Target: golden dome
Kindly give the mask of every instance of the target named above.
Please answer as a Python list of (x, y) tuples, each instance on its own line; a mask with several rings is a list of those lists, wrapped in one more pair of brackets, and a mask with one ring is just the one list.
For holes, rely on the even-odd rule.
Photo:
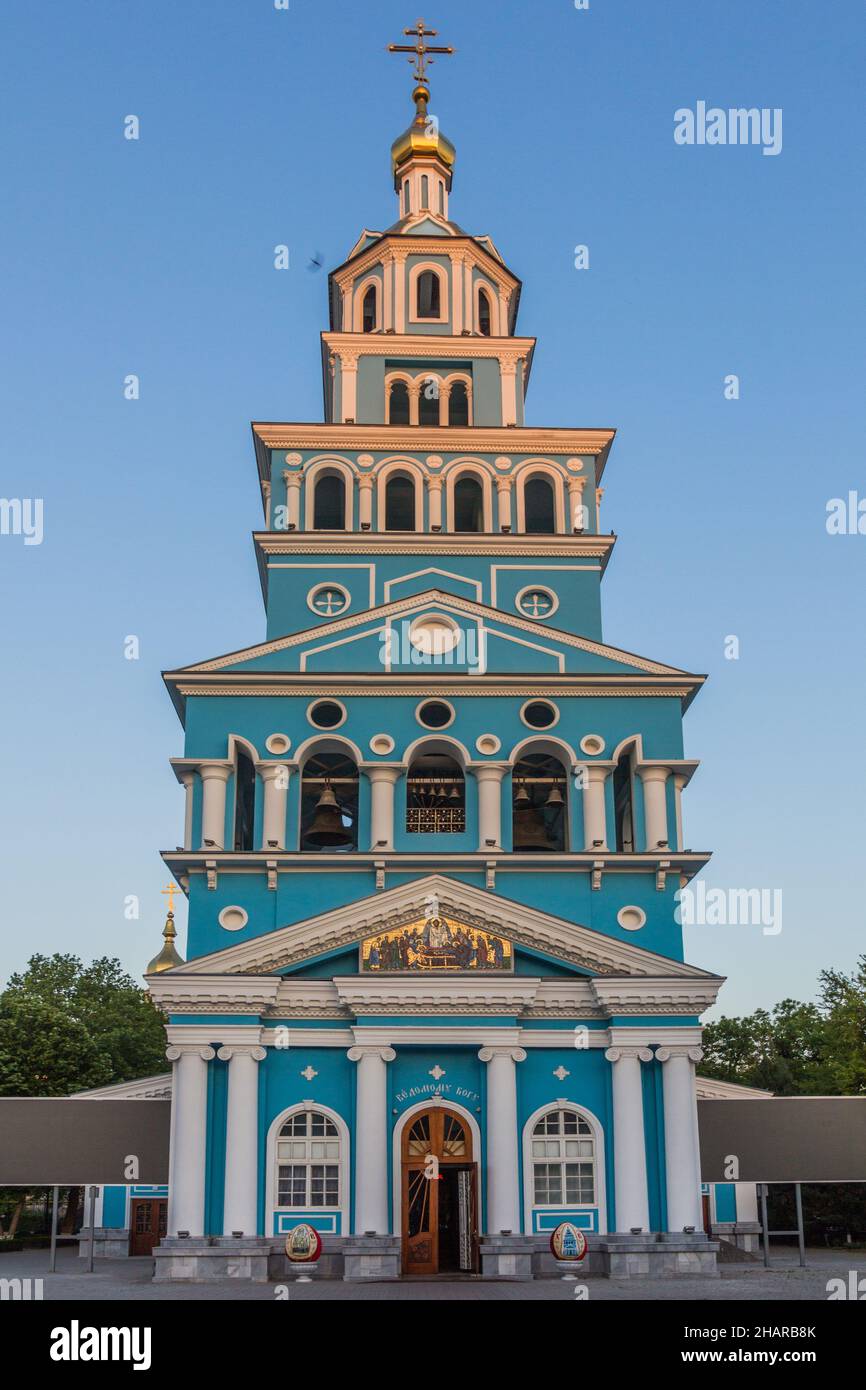
[(174, 942), (177, 934), (174, 922), (174, 913), (169, 910), (163, 932), (164, 943), (159, 953), (151, 960), (146, 969), (145, 975), (161, 973), (184, 963), (176, 949)]
[(402, 165), (411, 157), (438, 157), (450, 172), (454, 164), (456, 155), (455, 147), (442, 132), (436, 120), (428, 116), (427, 105), (429, 98), (429, 88), (419, 84), (412, 93), (416, 106), (416, 117), (412, 123), (393, 143), (391, 149), (392, 169), (395, 176)]

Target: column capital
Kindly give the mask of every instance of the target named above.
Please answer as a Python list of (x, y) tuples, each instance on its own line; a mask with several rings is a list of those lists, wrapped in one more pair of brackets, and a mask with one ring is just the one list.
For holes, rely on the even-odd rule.
[(511, 769), (511, 764), (506, 762), (486, 762), (482, 763), (473, 763), (470, 769), (478, 782), (493, 781), (501, 783), (504, 777)]
[(681, 1044), (658, 1047), (654, 1056), (663, 1063), (675, 1058), (686, 1058), (695, 1063), (700, 1062), (705, 1054), (700, 1046)]
[(605, 1051), (605, 1059), (614, 1064), (622, 1059), (636, 1059), (642, 1062), (649, 1062), (653, 1060), (653, 1053), (649, 1048), (637, 1045), (633, 1046), (614, 1046)]
[(364, 762), (360, 764), (360, 770), (364, 772), (371, 782), (377, 782), (395, 784), (407, 769), (405, 764), (371, 763)]
[(202, 762), (199, 767), (199, 773), (202, 779), (209, 779), (227, 782), (233, 770), (232, 764), (225, 762)]
[(256, 765), (256, 770), (264, 782), (276, 781), (280, 774), (284, 774), (287, 782), (295, 765), (290, 763), (276, 762), (258, 762)]
[(523, 1048), (510, 1045), (486, 1045), (478, 1051), (478, 1056), (481, 1061), (488, 1063), (497, 1057), (509, 1057), (515, 1064), (526, 1060), (527, 1054)]
[(497, 489), (500, 494), (510, 492), (514, 485), (514, 479), (510, 476), (497, 476), (495, 480)]
[(208, 1062), (214, 1059), (217, 1054), (214, 1048), (209, 1046), (202, 1046), (196, 1043), (187, 1043), (182, 1045), (173, 1044), (167, 1048), (165, 1053), (167, 1060), (174, 1062), (178, 1061), (184, 1056), (198, 1056), (203, 1062)]
[(665, 782), (670, 774), (670, 767), (654, 764), (645, 765), (638, 764), (635, 770), (644, 782)]
[(260, 1045), (241, 1045), (233, 1044), (221, 1046), (216, 1054), (221, 1061), (229, 1061), (236, 1056), (250, 1057), (253, 1061), (258, 1062), (265, 1060), (267, 1053), (266, 1049)]
[(282, 472), (283, 480), (287, 487), (291, 487), (300, 488), (303, 474), (299, 471), (290, 471), (287, 469)]
[(574, 766), (585, 773), (588, 783), (603, 783), (609, 775), (612, 769), (612, 764), (595, 761), (596, 762), (581, 762)]
[(392, 1047), (370, 1044), (355, 1045), (348, 1050), (346, 1055), (351, 1062), (359, 1062), (368, 1057), (378, 1057), (384, 1062), (393, 1062), (396, 1058), (396, 1052)]

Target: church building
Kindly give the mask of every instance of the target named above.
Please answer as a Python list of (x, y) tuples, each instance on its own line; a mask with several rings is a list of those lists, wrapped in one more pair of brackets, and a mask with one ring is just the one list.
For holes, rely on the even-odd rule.
[(266, 614), (266, 635), (246, 648), (167, 672), (165, 680), (185, 733), (183, 756), (171, 760), (186, 797), (183, 846), (163, 856), (190, 904), (185, 961), (169, 943), (146, 977), (153, 1000), (167, 1014), (173, 1119), (166, 1233), (154, 1250), (157, 1279), (281, 1277), (287, 1234), (306, 1222), (322, 1236), (319, 1278), (375, 1279), (458, 1273), (514, 1278), (555, 1273), (548, 1237), (566, 1219), (587, 1234), (590, 1273), (715, 1273), (717, 1248), (705, 1235), (695, 1097), (703, 1012), (714, 1003), (721, 979), (685, 961), (675, 895), (709, 859), (687, 847), (682, 794), (698, 764), (683, 755), (682, 717), (704, 678), (612, 645), (602, 636), (601, 581), (616, 540), (599, 516), (613, 429), (527, 425), (524, 412), (536, 342), (518, 323), (521, 282), (487, 232), (467, 232), (451, 215), (456, 150), (428, 111), (430, 32), (420, 24), (403, 47), (415, 63), (414, 118), (391, 148), (395, 217), (383, 230), (364, 229), (328, 280), (328, 323), (321, 335), (324, 422), (258, 422), (251, 427), (264, 517), (254, 539)]

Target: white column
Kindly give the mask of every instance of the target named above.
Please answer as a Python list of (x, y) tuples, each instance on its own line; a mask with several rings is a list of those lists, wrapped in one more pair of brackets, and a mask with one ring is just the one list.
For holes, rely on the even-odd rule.
[(517, 406), (516, 383), (517, 365), (516, 360), (500, 360), (500, 367), (502, 394), (502, 426), (515, 426), (517, 422)]
[(666, 786), (669, 771), (668, 767), (654, 766), (640, 766), (636, 769), (642, 780), (644, 801), (646, 849), (651, 852), (658, 847), (660, 842), (667, 842), (669, 838), (667, 823)]
[(354, 352), (341, 352), (339, 356), (341, 371), (341, 417), (343, 423), (357, 420), (357, 382), (358, 354)]
[(204, 763), (199, 767), (202, 784), (202, 849), (209, 848), (224, 849), (226, 805), (226, 787), (232, 768), (226, 764)]
[[(596, 764), (584, 764), (583, 769), (585, 776), (583, 795), (584, 827), (584, 848), (589, 851), (607, 848), (605, 783), (610, 769), (605, 766)], [(595, 846), (594, 841), (601, 842)]]
[(195, 776), (194, 771), (182, 771), (179, 778), (185, 790), (184, 834), (183, 839), (184, 849), (191, 850), (192, 846)]
[[(451, 265), (451, 305), (452, 335), (461, 336), (464, 326), (464, 263), (466, 258), (462, 255), (453, 257)], [(465, 325), (468, 329), (472, 328), (471, 320)]]
[(169, 1203), (167, 1233), (175, 1237), (179, 1231), (187, 1231), (191, 1237), (203, 1237), (204, 1231), (205, 1169), (207, 1121), (207, 1063), (216, 1056), (213, 1048), (194, 1044), (168, 1046), (165, 1057), (173, 1063), (171, 1140), (169, 1163)]
[(663, 1063), (663, 1093), (668, 1232), (679, 1232), (690, 1225), (699, 1233), (702, 1229), (701, 1182), (695, 1075), (695, 1065), (704, 1054), (698, 1046), (675, 1045), (656, 1049), (656, 1058)]
[(566, 529), (574, 533), (583, 532), (588, 528), (588, 518), (583, 501), (583, 492), (586, 482), (586, 478), (569, 477), (567, 481), (570, 515)]
[(394, 255), (394, 329), (397, 334), (402, 334), (406, 332), (406, 253), (400, 249), (396, 249)]
[(501, 848), (501, 783), (510, 765), (502, 763), (487, 763), (478, 765), (474, 769), (478, 792), (478, 851), (483, 852)]
[(393, 331), (393, 256), (386, 256), (383, 261), (383, 300), (382, 327), (383, 332)]
[(301, 473), (291, 473), (285, 470), (283, 477), (286, 487), (286, 530), (297, 530), (300, 523), (300, 494), (302, 479)]
[(258, 1079), (257, 1064), (266, 1058), (266, 1050), (258, 1045), (222, 1046), (217, 1054), (220, 1059), (229, 1063), (227, 1109), (223, 1236), (230, 1236), (237, 1231), (248, 1237), (257, 1235), (258, 1123)]
[(371, 787), (371, 850), (392, 850), (394, 833), (394, 787), (403, 770), (401, 766), (385, 765), (369, 765), (365, 767)]
[(650, 1230), (649, 1216), (641, 1063), (652, 1061), (653, 1053), (647, 1048), (614, 1046), (604, 1053), (612, 1067), (616, 1231), (627, 1232), (639, 1227), (644, 1233)]
[(356, 1234), (371, 1232), (382, 1235), (389, 1234), (388, 1207), (388, 1148), (389, 1122), (387, 1102), (387, 1063), (395, 1059), (397, 1053), (390, 1047), (361, 1045), (352, 1047), (347, 1054), (350, 1060), (358, 1063), (356, 1098), (355, 1199), (354, 1230)]
[(504, 532), (510, 532), (512, 525), (512, 479), (505, 477), (501, 477), (496, 480), (498, 499), (498, 521), (500, 530)]
[(428, 495), (429, 529), (433, 531), (442, 531), (442, 490), (443, 486), (442, 479), (438, 477), (427, 477)]
[(496, 1235), (503, 1231), (519, 1233), (521, 1229), (519, 1177), (519, 1148), (517, 1106), (516, 1063), (525, 1060), (527, 1054), (522, 1048), (510, 1046), (484, 1046), (477, 1055), (487, 1066), (487, 1234)]
[(374, 483), (373, 477), (368, 474), (363, 474), (358, 477), (359, 499), (359, 526), (362, 531), (370, 531), (372, 523), (372, 498)]
[(290, 770), (286, 765), (277, 763), (258, 763), (258, 771), (263, 781), (263, 810), (262, 849), (283, 849), (285, 845), (286, 809)]
[(673, 778), (674, 786), (675, 816), (675, 843), (673, 847), (680, 851), (684, 849), (685, 845), (682, 818), (682, 791), (688, 781), (688, 777), (681, 773), (675, 773)]

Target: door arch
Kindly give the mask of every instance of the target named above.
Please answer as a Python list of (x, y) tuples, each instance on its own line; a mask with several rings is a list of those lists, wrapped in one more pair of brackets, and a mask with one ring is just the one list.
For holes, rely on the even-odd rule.
[(476, 1157), (479, 1151), (477, 1123), (458, 1107), (436, 1103), (419, 1105), (406, 1115), (401, 1129), (395, 1136), (398, 1161), (403, 1273), (409, 1274), (472, 1273), (477, 1269), (479, 1195)]

